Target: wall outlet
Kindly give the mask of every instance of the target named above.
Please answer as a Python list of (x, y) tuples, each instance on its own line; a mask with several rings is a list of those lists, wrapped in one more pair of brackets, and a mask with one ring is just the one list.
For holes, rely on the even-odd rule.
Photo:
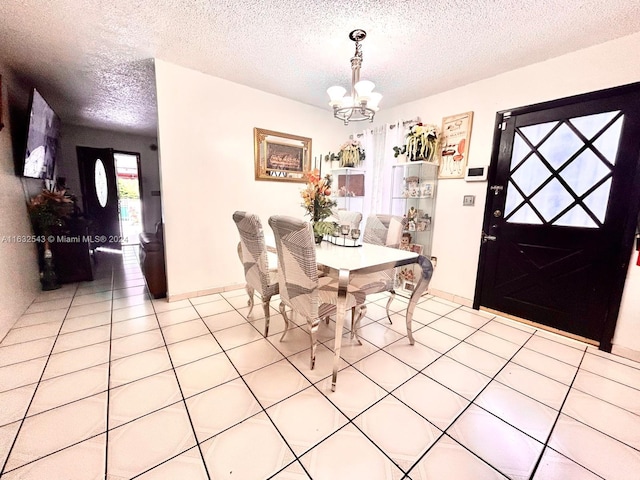
[(465, 195), (463, 198), (463, 206), (474, 206), (475, 202), (475, 195)]

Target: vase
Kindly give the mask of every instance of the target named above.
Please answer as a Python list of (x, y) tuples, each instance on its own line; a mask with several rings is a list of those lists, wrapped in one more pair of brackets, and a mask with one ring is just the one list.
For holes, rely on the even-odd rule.
[(315, 240), (315, 243), (319, 245), (321, 243), (323, 239), (323, 235), (319, 235), (315, 234), (314, 236)]
[(48, 242), (45, 241), (43, 258), (44, 258), (43, 270), (41, 274), (41, 278), (42, 290), (46, 291), (53, 290), (60, 288), (61, 286), (58, 282), (53, 263), (53, 256)]

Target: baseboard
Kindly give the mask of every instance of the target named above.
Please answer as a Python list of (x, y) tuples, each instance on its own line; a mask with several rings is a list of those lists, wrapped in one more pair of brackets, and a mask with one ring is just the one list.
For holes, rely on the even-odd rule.
[(169, 292), (167, 292), (167, 301), (171, 302), (183, 300), (190, 298), (198, 297), (203, 296), (235, 290), (242, 288), (246, 284), (242, 283), (240, 284), (234, 284), (221, 287), (213, 288), (205, 290), (195, 291), (177, 294), (172, 294)]
[(640, 362), (640, 351), (634, 350), (627, 347), (616, 345), (614, 344), (612, 347), (611, 353), (634, 361)]
[(473, 300), (450, 293), (435, 289), (430, 288), (428, 292), (433, 295), (458, 304), (472, 308)]

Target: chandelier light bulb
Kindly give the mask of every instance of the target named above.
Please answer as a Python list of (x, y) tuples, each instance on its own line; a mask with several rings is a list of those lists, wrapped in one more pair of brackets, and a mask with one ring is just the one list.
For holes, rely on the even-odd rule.
[(379, 103), (382, 98), (382, 94), (381, 94), (377, 92), (372, 92), (369, 97), (368, 101), (367, 106), (368, 107), (376, 111), (377, 111), (379, 107), (378, 108)]
[(342, 103), (342, 99), (345, 93), (346, 93), (346, 89), (340, 86), (333, 86), (329, 88), (328, 87), (327, 92), (330, 98), (330, 106), (339, 105)]
[(375, 86), (373, 82), (366, 80), (362, 80), (357, 83), (354, 86), (359, 98), (362, 100), (368, 100)]

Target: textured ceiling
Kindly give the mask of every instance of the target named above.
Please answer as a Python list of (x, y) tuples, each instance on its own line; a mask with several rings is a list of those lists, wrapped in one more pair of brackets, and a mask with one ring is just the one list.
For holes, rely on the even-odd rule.
[(360, 27), (369, 33), (363, 44), (362, 78), (373, 80), (384, 97), (380, 108), (400, 104), (595, 44), (640, 31), (640, 0), (530, 0), (526, 2), (490, 0), (243, 0), (0, 0), (0, 63), (11, 69), (27, 86), (36, 86), (65, 122), (99, 128), (155, 135), (156, 113), (153, 57), (329, 110), (325, 88), (338, 83), (348, 88), (354, 44), (348, 38), (349, 31)]

